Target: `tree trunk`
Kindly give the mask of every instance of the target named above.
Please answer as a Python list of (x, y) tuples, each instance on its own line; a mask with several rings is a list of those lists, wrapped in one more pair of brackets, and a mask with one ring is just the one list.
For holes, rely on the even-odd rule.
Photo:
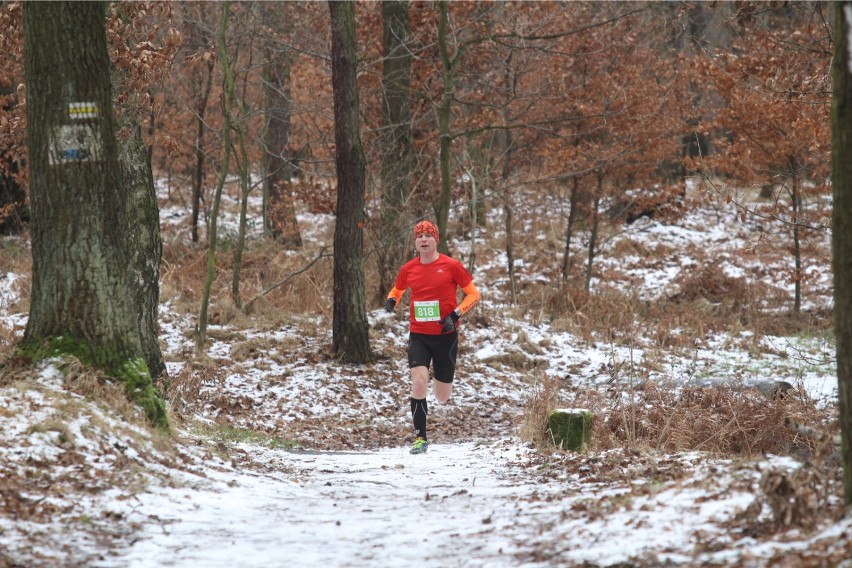
[(469, 174), (471, 182), (471, 205), (470, 209), (471, 219), (470, 250), (470, 256), (468, 266), (468, 272), (473, 274), (475, 270), (476, 254), (476, 244), (477, 238), (478, 220), (477, 216), (478, 210), (477, 204), (478, 200), (478, 189), (476, 176), (474, 171), (470, 169)]
[(569, 214), (567, 222), (565, 244), (562, 267), (562, 273), (561, 275), (563, 284), (567, 283), (570, 274), (571, 266), (571, 260), (570, 247), (577, 214), (577, 208), (579, 201), (578, 197), (579, 191), (579, 180), (575, 175), (572, 179), (572, 185), (569, 200)]
[(232, 148), (231, 138), (232, 122), (232, 113), (234, 98), (234, 81), (231, 71), (225, 39), (228, 22), (230, 15), (230, 2), (224, 2), (222, 6), (222, 17), (217, 42), (217, 48), (225, 79), (225, 98), (223, 112), (224, 117), (223, 136), (224, 156), (219, 171), (217, 185), (215, 189), (210, 219), (208, 240), (209, 244), (207, 258), (207, 270), (203, 287), (199, 316), (195, 331), (196, 351), (200, 353), (204, 350), (206, 339), (206, 332), (211, 289), (215, 276), (216, 255), (218, 239), (217, 230), (219, 210), (223, 188), (229, 171)]
[[(510, 180), (514, 150), (514, 143), (511, 130), (507, 127), (502, 130), (503, 136), (502, 145), (503, 163), (501, 175), (504, 186), (503, 194), (504, 222), (504, 227), (506, 234), (505, 248), (507, 256), (507, 269), (509, 276), (511, 304), (514, 305), (516, 301), (516, 292), (514, 250), (513, 223), (514, 207), (514, 191)], [(512, 73), (512, 63), (514, 52), (510, 52), (504, 63), (504, 79), (506, 85), (515, 85), (515, 80)], [(504, 126), (508, 126), (511, 121), (510, 112), (508, 105), (503, 109), (502, 117)]]
[(152, 388), (151, 375), (163, 369), (155, 328), (161, 243), (150, 168), (139, 134), (127, 142), (120, 158), (113, 112), (109, 62), (104, 24), (105, 4), (92, 2), (25, 2), (24, 15), (27, 92), (27, 132), (29, 149), (33, 271), (29, 321), (19, 349), (33, 354), (46, 344), (73, 352), (89, 364), (106, 369), (127, 382), (128, 391), (156, 425), (168, 427), (163, 402)]
[(359, 99), (356, 81), (357, 61), (354, 3), (333, 1), (329, 5), (331, 17), (332, 45), (332, 74), (335, 126), (336, 169), (338, 182), (334, 251), (333, 353), (344, 361), (352, 363), (365, 363), (370, 359), (369, 330), (365, 309), (363, 230), (365, 203), (365, 154), (360, 140)]
[(206, 156), (205, 141), (205, 135), (206, 129), (205, 118), (208, 101), (212, 86), (212, 81), (214, 62), (211, 58), (207, 63), (207, 74), (204, 88), (198, 99), (196, 119), (197, 123), (195, 157), (195, 169), (193, 174), (192, 191), (191, 236), (192, 242), (199, 242), (198, 227), (203, 190), (204, 176), (204, 164)]
[(798, 315), (801, 309), (801, 286), (803, 274), (801, 248), (801, 216), (802, 202), (801, 193), (798, 182), (796, 160), (794, 156), (789, 159), (791, 187), (790, 195), (793, 213), (793, 252), (795, 269), (794, 270), (794, 313)]
[(833, 272), (834, 276), (834, 312), (841, 440), (841, 458), (843, 467), (844, 501), (848, 511), (852, 504), (852, 162), (848, 159), (852, 151), (852, 75), (849, 68), (848, 35), (852, 29), (852, 2), (835, 2), (835, 38), (833, 68), (832, 165), (833, 204), (832, 227)]
[(503, 203), (504, 207), (504, 226), (506, 233), (507, 268), (509, 276), (511, 300), (513, 306), (516, 302), (516, 285), (515, 272), (513, 227), (514, 201), (514, 194), (509, 185), (504, 191)]
[(250, 166), (245, 140), (244, 123), (245, 113), (241, 113), (240, 119), (232, 126), (237, 136), (237, 146), (239, 153), (238, 167), (240, 178), (240, 205), (237, 244), (234, 249), (231, 293), (234, 304), (238, 309), (242, 308), (240, 289), (242, 257), (245, 245), (247, 226), (248, 201), (250, 190), (249, 170)]
[(436, 219), (441, 239), (437, 250), (445, 254), (449, 254), (447, 226), (452, 193), (452, 186), (450, 162), (451, 142), (450, 125), (454, 84), (453, 79), (453, 60), (450, 59), (447, 41), (448, 11), (448, 0), (440, 0), (439, 5), (440, 13), (438, 35), (438, 47), (442, 64), (443, 92), (438, 112), (440, 146), (439, 153), (439, 165), (441, 180), (441, 187)]
[(378, 232), (382, 243), (377, 256), (379, 277), (377, 294), (382, 300), (394, 283), (396, 272), (405, 259), (407, 227), (409, 226), (408, 201), (412, 191), (412, 158), (413, 154), (410, 91), (412, 54), (407, 43), (409, 38), (409, 7), (407, 1), (389, 0), (382, 3), (384, 57), (382, 83), (383, 91), (382, 126), (379, 143), (382, 150), (380, 176), (382, 191), (381, 225)]
[(600, 201), (602, 196), (603, 180), (603, 173), (598, 171), (597, 178), (597, 190), (594, 196), (592, 211), (592, 223), (588, 247), (588, 257), (585, 278), (585, 288), (586, 294), (590, 292), (591, 281), (598, 237), (600, 214), (599, 216)]
[(289, 148), (291, 108), (291, 64), (290, 55), (286, 53), (274, 53), (270, 51), (265, 65), (266, 79), (264, 86), (266, 105), (266, 128), (264, 133), (266, 174), (264, 181), (264, 227), (266, 235), (280, 242), (284, 248), (295, 249), (303, 247), (290, 186), (294, 171)]
[(464, 181), (465, 185), (469, 185), (470, 189), (469, 199), (467, 205), (470, 234), (475, 237), (477, 227), (487, 227), (487, 219), (486, 200), (480, 198), (479, 192), (481, 188), (487, 188), (495, 165), (493, 155), (495, 139), (500, 135), (495, 131), (487, 143), (482, 143), (472, 137), (466, 137), (464, 150), (465, 160), (457, 160), (467, 177)]
[(153, 378), (159, 377), (166, 370), (157, 336), (157, 328), (159, 297), (159, 276), (162, 253), (162, 244), (159, 225), (159, 212), (153, 176), (148, 158), (149, 154), (141, 134), (141, 129), (138, 125), (133, 130), (132, 136), (122, 142), (119, 157), (122, 169), (122, 183), (128, 189), (127, 202), (127, 216), (134, 222), (128, 222), (124, 237), (131, 256), (129, 264), (131, 285), (135, 290), (131, 298), (138, 311), (137, 322), (142, 342), (144, 357)]

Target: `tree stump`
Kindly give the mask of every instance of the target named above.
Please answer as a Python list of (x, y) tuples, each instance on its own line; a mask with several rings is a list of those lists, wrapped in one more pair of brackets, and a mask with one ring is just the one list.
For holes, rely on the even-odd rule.
[(582, 409), (556, 409), (549, 414), (548, 421), (548, 429), (551, 439), (555, 445), (563, 449), (574, 451), (580, 451), (588, 447), (591, 443), (592, 423), (592, 412)]

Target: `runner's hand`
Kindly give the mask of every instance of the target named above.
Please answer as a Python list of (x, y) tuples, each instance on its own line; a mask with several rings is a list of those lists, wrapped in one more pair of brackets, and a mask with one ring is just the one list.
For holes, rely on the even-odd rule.
[(442, 324), (442, 333), (446, 334), (451, 333), (456, 330), (456, 324), (459, 318), (458, 314), (453, 309), (448, 316), (438, 322)]
[(396, 303), (396, 299), (392, 298), (387, 298), (385, 302), (384, 307), (387, 312), (393, 312), (395, 308)]

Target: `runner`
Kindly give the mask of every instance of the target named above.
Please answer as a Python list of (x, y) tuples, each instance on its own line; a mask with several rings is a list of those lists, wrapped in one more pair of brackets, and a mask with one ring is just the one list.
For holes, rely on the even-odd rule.
[[(403, 265), (385, 303), (385, 309), (391, 313), (406, 290), (411, 288), (410, 309), (410, 329), (408, 359), (412, 382), (410, 403), (416, 438), (410, 452), (414, 454), (425, 453), (428, 447), (427, 430), (429, 368), (431, 362), (434, 371), (433, 394), (440, 403), (447, 402), (451, 396), (458, 348), (458, 320), (478, 301), (480, 296), (471, 276), (459, 261), (437, 252), (439, 233), (436, 224), (423, 220), (414, 227), (415, 246), (419, 256)], [(457, 290), (460, 286), (465, 294), (461, 304), (457, 305)]]

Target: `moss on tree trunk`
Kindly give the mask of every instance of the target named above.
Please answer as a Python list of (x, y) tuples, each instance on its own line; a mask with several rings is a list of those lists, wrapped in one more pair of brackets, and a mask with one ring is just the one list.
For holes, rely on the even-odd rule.
[(116, 350), (103, 346), (95, 347), (89, 343), (64, 336), (44, 339), (39, 342), (22, 342), (16, 350), (15, 356), (36, 363), (45, 359), (72, 356), (87, 366), (104, 370), (112, 378), (123, 383), (128, 397), (143, 409), (146, 416), (155, 427), (168, 431), (170, 428), (164, 401), (154, 386), (151, 373), (143, 357), (127, 358)]

